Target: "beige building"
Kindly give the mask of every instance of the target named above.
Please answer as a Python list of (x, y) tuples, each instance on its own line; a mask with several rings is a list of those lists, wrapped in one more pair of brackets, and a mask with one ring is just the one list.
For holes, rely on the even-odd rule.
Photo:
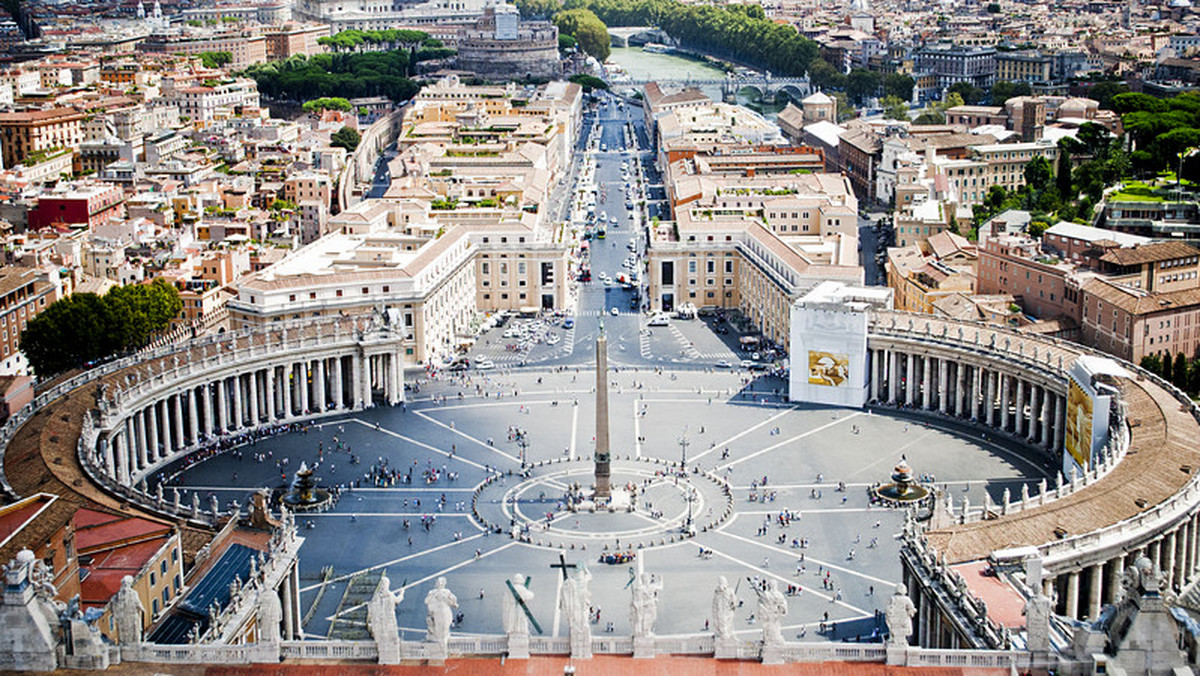
[(975, 290), (975, 265), (978, 257), (974, 246), (963, 237), (949, 232), (944, 232), (931, 237), (922, 244), (888, 248), (886, 268), (888, 284), (894, 291), (894, 309), (931, 314), (935, 313), (935, 304), (944, 297), (956, 294), (973, 294)]

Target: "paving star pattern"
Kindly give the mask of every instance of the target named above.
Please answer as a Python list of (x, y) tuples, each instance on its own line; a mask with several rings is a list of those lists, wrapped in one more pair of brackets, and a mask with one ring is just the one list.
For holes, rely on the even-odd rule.
[[(557, 371), (497, 371), (449, 380), (420, 380), (405, 407), (377, 408), (316, 422), (305, 430), (267, 439), (197, 464), (175, 478), (187, 502), (190, 490), (245, 505), (252, 489), (282, 487), (302, 461), (314, 466), (323, 486), (353, 484), (327, 512), (297, 515), (305, 541), (300, 553), (302, 607), (307, 637), (326, 637), (336, 617), (341, 631), (362, 613), (347, 591), (354, 579), (369, 580), (385, 571), (406, 596), (398, 608), (399, 625), (408, 641), (424, 636), (424, 596), (438, 576), (446, 576), (464, 616), (454, 631), (466, 634), (499, 634), (504, 580), (518, 571), (532, 577), (532, 611), (548, 635), (565, 636), (567, 625), (557, 610), (563, 577), (552, 565), (564, 549), (567, 562), (587, 566), (594, 574), (591, 589), (600, 614), (594, 633), (629, 634), (627, 584), (634, 572), (651, 571), (665, 580), (656, 632), (661, 635), (703, 632), (718, 574), (738, 583), (737, 627), (746, 638), (757, 636), (753, 593), (746, 578), (764, 577), (801, 591), (790, 595), (785, 636), (835, 640), (869, 635), (900, 572), (896, 538), (904, 515), (868, 504), (866, 486), (886, 479), (902, 454), (918, 473), (933, 474), (938, 487), (982, 505), (985, 490), (997, 502), (1007, 486), (1015, 496), (1024, 482), (1032, 488), (1051, 471), (1025, 449), (965, 427), (900, 414), (797, 405), (780, 400), (783, 381), (728, 371), (625, 369), (609, 375), (614, 476), (622, 482), (649, 480), (636, 513), (566, 513), (558, 502), (569, 481), (587, 482), (593, 445), (593, 370), (564, 369)], [(701, 487), (695, 504), (696, 537), (682, 536), (687, 494), (670, 472), (680, 461), (686, 437), (688, 480)], [(520, 477), (522, 448), (510, 438), (510, 427), (526, 431), (526, 461), (535, 468), (529, 481)], [(635, 552), (632, 563), (602, 564), (603, 554)], [(511, 538), (512, 521), (531, 525), (526, 538)], [(384, 469), (401, 480), (372, 482), (370, 472)], [(824, 621), (838, 623), (835, 632), (818, 633)]]

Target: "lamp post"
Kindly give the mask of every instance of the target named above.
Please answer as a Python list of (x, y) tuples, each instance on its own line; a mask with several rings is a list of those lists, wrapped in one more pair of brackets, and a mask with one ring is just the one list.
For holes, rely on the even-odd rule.
[(687, 437), (687, 428), (685, 425), (682, 435), (678, 441), (681, 448), (681, 473), (686, 474), (687, 449), (690, 444), (690, 442)]

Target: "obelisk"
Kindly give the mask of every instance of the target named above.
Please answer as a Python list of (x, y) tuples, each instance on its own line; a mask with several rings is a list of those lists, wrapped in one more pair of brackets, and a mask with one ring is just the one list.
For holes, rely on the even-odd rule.
[(607, 342), (602, 330), (596, 342), (596, 439), (594, 460), (595, 466), (595, 488), (594, 499), (599, 500), (607, 500), (611, 497), (610, 474), (610, 459), (608, 413), (607, 374)]

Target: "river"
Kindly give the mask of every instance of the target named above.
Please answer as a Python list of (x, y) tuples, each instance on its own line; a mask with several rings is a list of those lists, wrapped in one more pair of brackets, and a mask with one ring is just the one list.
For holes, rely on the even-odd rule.
[[(645, 52), (639, 47), (613, 47), (608, 62), (616, 63), (626, 70), (632, 80), (642, 80), (655, 78), (678, 81), (704, 79), (720, 79), (725, 77), (725, 72), (707, 62), (679, 55)], [(761, 102), (757, 98), (739, 94), (738, 103), (746, 106), (772, 119), (785, 106), (787, 102)], [(722, 101), (722, 94), (720, 86), (712, 85), (700, 86), (702, 91), (715, 101)], [(617, 88), (622, 89), (618, 83)]]

